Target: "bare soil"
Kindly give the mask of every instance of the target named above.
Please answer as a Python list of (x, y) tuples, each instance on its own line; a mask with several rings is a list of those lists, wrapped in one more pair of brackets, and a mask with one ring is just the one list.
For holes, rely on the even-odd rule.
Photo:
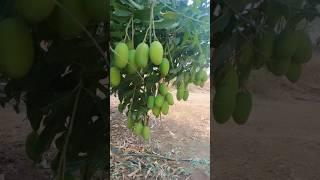
[[(177, 179), (191, 179), (204, 180), (209, 179), (210, 143), (210, 113), (209, 109), (210, 105), (210, 82), (208, 81), (204, 88), (200, 88), (193, 86), (190, 87), (190, 95), (188, 101), (177, 101), (175, 98), (175, 104), (170, 107), (169, 114), (166, 116), (162, 116), (161, 120), (151, 117), (151, 133), (152, 135), (151, 142), (147, 143), (136, 137), (125, 127), (126, 119), (124, 115), (120, 114), (117, 110), (118, 101), (115, 97), (111, 98), (111, 142), (113, 145), (118, 147), (122, 144), (122, 150), (125, 147), (137, 145), (136, 149), (140, 149), (135, 153), (142, 154), (147, 148), (157, 152), (162, 155), (169, 155), (173, 158), (184, 159), (195, 159), (208, 163), (197, 163), (193, 164), (189, 162), (180, 163), (182, 162), (171, 163), (169, 168), (176, 168), (180, 167), (184, 168), (187, 172), (184, 176), (177, 176)], [(131, 172), (123, 172), (122, 175), (127, 178)], [(111, 174), (115, 174), (117, 170), (113, 169), (112, 170)], [(170, 91), (174, 94), (177, 92), (173, 89)], [(172, 179), (171, 178), (162, 176), (163, 179)], [(164, 165), (167, 162), (163, 162)], [(144, 175), (142, 172), (138, 172)], [(151, 176), (148, 178), (152, 179)]]
[(28, 122), (25, 117), (24, 109), (21, 109), (22, 113), (18, 114), (15, 113), (12, 107), (8, 106), (4, 109), (0, 107), (0, 172), (0, 180), (22, 180), (20, 179), (29, 180), (48, 180), (50, 177), (50, 170), (48, 166), (34, 165), (32, 161), (26, 156), (25, 151), (25, 139), (29, 132), (31, 132), (31, 128)]

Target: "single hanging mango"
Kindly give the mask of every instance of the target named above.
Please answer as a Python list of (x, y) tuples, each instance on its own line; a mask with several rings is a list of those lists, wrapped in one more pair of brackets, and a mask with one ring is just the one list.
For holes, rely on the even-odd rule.
[(116, 45), (115, 50), (115, 55), (114, 53), (115, 60), (115, 64), (118, 68), (122, 69), (122, 68), (126, 67), (126, 66), (128, 62), (129, 55), (129, 51), (128, 46), (124, 43), (120, 42)]
[(154, 65), (160, 65), (163, 59), (163, 48), (162, 44), (158, 41), (155, 41), (151, 43), (150, 48), (150, 53), (149, 53), (151, 61)]
[(166, 76), (168, 74), (170, 66), (169, 64), (169, 60), (165, 58), (164, 57), (160, 65), (160, 73), (162, 77)]
[(146, 67), (148, 63), (149, 53), (149, 48), (147, 44), (143, 42), (139, 44), (136, 49), (135, 60), (136, 64), (138, 68), (144, 68)]

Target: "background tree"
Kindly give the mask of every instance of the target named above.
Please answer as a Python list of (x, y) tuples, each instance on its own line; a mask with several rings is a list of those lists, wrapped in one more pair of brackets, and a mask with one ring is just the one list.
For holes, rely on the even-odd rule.
[(246, 85), (252, 71), (257, 70), (262, 68), (266, 68), (276, 76), (280, 77), (284, 76), (293, 83), (297, 82), (301, 74), (304, 64), (308, 62), (312, 56), (312, 42), (306, 29), (307, 25), (316, 18), (319, 14), (317, 7), (320, 2), (312, 0), (295, 0), (291, 1), (269, 0), (246, 0), (238, 1), (223, 0), (219, 1), (213, 1), (214, 7), (212, 12), (213, 20), (211, 32), (213, 37), (213, 41), (212, 45), (214, 53), (214, 61), (213, 66), (215, 91), (212, 112), (217, 123), (226, 123), (231, 117), (240, 125), (245, 123), (249, 117), (252, 106), (252, 97)]

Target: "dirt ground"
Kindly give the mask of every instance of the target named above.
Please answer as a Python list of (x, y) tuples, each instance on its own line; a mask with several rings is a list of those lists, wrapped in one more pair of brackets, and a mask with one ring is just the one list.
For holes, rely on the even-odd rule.
[[(190, 172), (184, 177), (189, 177), (189, 179), (209, 179), (208, 175), (209, 167), (209, 150), (210, 143), (209, 132), (210, 128), (209, 121), (209, 82), (202, 90), (196, 87), (192, 87), (188, 101), (175, 101), (175, 105), (170, 108), (170, 115), (163, 117), (161, 121), (153, 119), (152, 123), (152, 142), (147, 143), (160, 153), (176, 158), (187, 159), (191, 158), (205, 161), (202, 164), (190, 165), (190, 163), (180, 163), (178, 166), (188, 167)], [(41, 165), (33, 165), (32, 161), (26, 157), (24, 148), (25, 138), (31, 130), (31, 128), (26, 118), (25, 111), (22, 107), (21, 113), (17, 115), (12, 108), (8, 105), (6, 109), (0, 108), (0, 180), (17, 180), (21, 179), (30, 180), (46, 180), (50, 178), (50, 170), (48, 164), (44, 163)], [(125, 117), (116, 110), (116, 99), (112, 97), (111, 116), (111, 122), (114, 126), (111, 128), (112, 134), (119, 132), (117, 128), (123, 131), (127, 131), (128, 135), (122, 133), (118, 136), (118, 140), (127, 140), (129, 136), (142, 146), (149, 146), (145, 143), (133, 136), (128, 131), (124, 124)]]
[[(191, 87), (190, 95), (188, 101), (177, 101), (175, 98), (175, 104), (170, 107), (169, 113), (167, 116), (163, 116), (161, 120), (152, 118), (151, 121), (151, 130), (152, 138), (150, 143), (146, 143), (139, 140), (129, 132), (125, 126), (125, 117), (117, 111), (118, 100), (115, 97), (111, 98), (111, 143), (116, 145), (129, 143), (127, 139), (131, 138), (135, 139), (133, 144), (141, 144), (142, 148), (150, 147), (151, 149), (156, 150), (162, 155), (166, 154), (179, 159), (185, 159), (194, 158), (208, 163), (199, 164), (192, 166), (188, 163), (179, 164), (184, 168), (188, 169), (188, 172), (185, 177), (187, 179), (209, 179), (210, 143), (210, 113), (209, 109), (210, 103), (210, 96), (209, 89), (210, 82), (207, 82), (204, 88), (198, 88), (194, 86)], [(174, 90), (170, 92), (176, 93)], [(117, 172), (111, 172), (112, 174)]]
[(223, 125), (215, 124), (214, 130), (213, 149), (213, 167), (214, 171), (212, 175), (213, 179), (221, 180), (271, 180), (309, 180), (320, 179), (320, 170), (319, 172), (320, 160), (319, 156), (320, 150), (320, 74), (320, 53), (318, 47), (315, 51), (312, 61), (305, 65), (301, 78), (296, 84), (291, 84), (284, 78), (276, 78), (265, 70), (255, 72), (249, 84), (249, 88), (254, 93), (253, 98), (254, 104), (252, 112), (247, 124), (243, 126), (238, 126), (231, 120)]
[[(31, 160), (28, 159), (25, 153), (25, 138), (31, 130), (31, 128), (26, 118), (24, 113), (17, 114), (14, 111), (12, 107), (8, 106), (6, 109), (0, 108), (0, 165), (0, 180), (18, 180), (22, 179), (27, 180), (48, 180), (50, 176), (50, 172), (48, 164), (38, 165), (34, 165)], [(20, 111), (24, 112), (24, 108)]]

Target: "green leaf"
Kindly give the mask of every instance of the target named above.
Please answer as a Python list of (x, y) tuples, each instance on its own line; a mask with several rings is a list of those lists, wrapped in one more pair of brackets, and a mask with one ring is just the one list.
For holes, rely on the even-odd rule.
[(177, 14), (175, 12), (171, 11), (166, 11), (168, 12), (162, 13), (161, 14), (164, 18), (165, 19), (176, 20), (177, 18)]
[(228, 11), (226, 12), (215, 21), (214, 20), (213, 27), (213, 33), (222, 32), (224, 31), (230, 21), (230, 20), (233, 15), (232, 11)]
[(131, 12), (126, 10), (116, 9), (113, 13), (113, 15), (121, 17), (127, 17), (132, 15), (132, 13)]
[(304, 1), (300, 0), (281, 0), (281, 1), (279, 0), (278, 1), (283, 3), (284, 4), (285, 4), (291, 8), (294, 9), (300, 9), (302, 5), (302, 2)]
[(177, 20), (167, 19), (162, 19), (160, 20), (154, 21), (155, 25), (155, 28), (158, 29), (167, 29), (167, 30), (175, 28), (179, 26), (179, 22), (175, 21)]
[(41, 121), (43, 116), (42, 112), (40, 108), (35, 106), (28, 100), (26, 106), (27, 112), (27, 116), (30, 122), (31, 126), (34, 131), (37, 131), (39, 129)]
[[(149, 8), (145, 8), (141, 10), (135, 10), (134, 13), (134, 18), (137, 20), (139, 20), (143, 22), (149, 23), (150, 19), (150, 17), (151, 9)], [(153, 12), (154, 10), (154, 15), (160, 14), (161, 8), (160, 6), (155, 6)]]
[(228, 6), (229, 7), (236, 13), (238, 13), (242, 11), (246, 6), (247, 5), (250, 3), (252, 3), (256, 1), (254, 0), (236, 0), (238, 1), (230, 0), (224, 0), (224, 1)]
[(132, 7), (133, 7), (139, 10), (143, 10), (144, 8), (144, 6), (139, 4), (132, 0), (128, 0), (128, 1)]
[(0, 21), (4, 18), (9, 14), (11, 10), (13, 5), (13, 1), (9, 0), (0, 0), (0, 5), (1, 3), (0, 10)]
[(142, 21), (149, 21), (150, 17), (150, 9), (146, 9), (142, 10), (138, 10), (134, 11), (134, 17)]

